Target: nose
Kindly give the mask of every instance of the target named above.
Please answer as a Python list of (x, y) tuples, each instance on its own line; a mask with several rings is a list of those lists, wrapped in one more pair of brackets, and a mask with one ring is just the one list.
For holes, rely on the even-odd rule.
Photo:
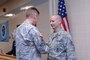
[(51, 26), (53, 23), (54, 22), (50, 22)]
[(54, 23), (50, 22), (50, 25), (53, 26), (53, 24)]

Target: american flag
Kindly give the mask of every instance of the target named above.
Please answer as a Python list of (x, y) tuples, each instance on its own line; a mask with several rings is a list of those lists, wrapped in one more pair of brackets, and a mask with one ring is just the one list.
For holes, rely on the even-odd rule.
[(69, 32), (70, 30), (68, 21), (67, 16), (66, 10), (65, 1), (63, 0), (59, 0), (58, 3), (58, 14), (61, 16), (62, 20), (62, 27), (65, 31)]

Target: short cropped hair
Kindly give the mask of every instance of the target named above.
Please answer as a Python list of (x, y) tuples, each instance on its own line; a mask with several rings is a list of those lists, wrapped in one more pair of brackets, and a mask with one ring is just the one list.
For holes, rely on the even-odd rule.
[(32, 6), (27, 10), (26, 15), (26, 17), (29, 17), (29, 10), (35, 10), (38, 14), (39, 16), (40, 13), (36, 7)]
[(37, 8), (33, 7), (29, 8), (36, 11), (37, 11), (38, 15), (40, 14), (40, 13)]

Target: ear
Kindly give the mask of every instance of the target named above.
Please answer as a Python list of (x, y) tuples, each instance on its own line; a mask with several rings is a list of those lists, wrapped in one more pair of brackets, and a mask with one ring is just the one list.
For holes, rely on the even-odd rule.
[(59, 22), (60, 26), (62, 22), (62, 21), (61, 19)]

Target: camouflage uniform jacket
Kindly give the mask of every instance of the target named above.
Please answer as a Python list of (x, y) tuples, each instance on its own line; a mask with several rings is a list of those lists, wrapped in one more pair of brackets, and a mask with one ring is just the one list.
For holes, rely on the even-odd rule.
[(75, 49), (73, 42), (71, 38), (71, 35), (68, 33), (62, 30), (61, 31), (51, 34), (50, 38), (49, 39), (49, 48), (50, 48), (48, 56), (48, 60), (76, 60)]
[(40, 60), (41, 57), (41, 53), (47, 53), (48, 51), (48, 46), (47, 46), (42, 38), (43, 37), (40, 37), (39, 33), (40, 33), (36, 27), (26, 22), (22, 23), (14, 32), (14, 36), (16, 41), (16, 59), (19, 60)]

